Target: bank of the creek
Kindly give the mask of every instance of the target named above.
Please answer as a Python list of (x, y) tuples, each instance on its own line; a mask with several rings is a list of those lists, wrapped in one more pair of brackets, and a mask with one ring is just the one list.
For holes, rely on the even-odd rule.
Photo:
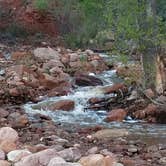
[[(30, 46), (9, 47), (4, 45), (0, 45), (2, 54), (0, 58), (1, 69), (0, 76), (0, 101), (1, 105), (0, 112), (0, 166), (101, 166), (166, 166), (166, 125), (158, 123), (165, 116), (163, 107), (159, 113), (160, 108), (145, 97), (137, 94), (135, 98), (136, 91), (136, 87), (132, 86), (126, 86), (123, 80), (116, 74), (120, 64), (111, 64), (106, 63), (112, 58), (110, 56), (97, 54), (90, 50), (80, 51), (82, 50), (74, 51), (63, 48), (51, 48), (47, 46), (43, 46), (39, 48), (33, 48)], [(145, 91), (146, 96), (150, 96), (155, 101), (160, 102), (165, 100), (165, 96), (156, 97), (151, 90)]]

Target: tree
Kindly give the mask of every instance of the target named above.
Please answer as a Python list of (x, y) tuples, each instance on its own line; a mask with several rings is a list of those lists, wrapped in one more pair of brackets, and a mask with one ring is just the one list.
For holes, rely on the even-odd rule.
[[(163, 27), (165, 26), (162, 22), (161, 17), (157, 13), (157, 7), (162, 7), (158, 4), (156, 0), (124, 0), (126, 1), (118, 0), (113, 0), (108, 3), (109, 13), (107, 16), (108, 21), (110, 24), (110, 28), (115, 32), (116, 49), (120, 50), (127, 54), (130, 54), (125, 50), (129, 50), (128, 47), (129, 40), (136, 44), (138, 50), (142, 56), (142, 62), (144, 73), (144, 78), (142, 84), (144, 88), (150, 88), (155, 89), (159, 92), (163, 92), (163, 82), (164, 82), (162, 62), (159, 53), (161, 42), (164, 38), (165, 31)], [(166, 6), (166, 2), (161, 2), (165, 4)]]

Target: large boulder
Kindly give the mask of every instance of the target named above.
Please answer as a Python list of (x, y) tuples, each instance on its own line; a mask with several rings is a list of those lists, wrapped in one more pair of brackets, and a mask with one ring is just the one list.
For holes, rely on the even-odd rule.
[(107, 117), (105, 119), (106, 122), (110, 122), (115, 121), (122, 122), (125, 118), (127, 114), (127, 112), (123, 109), (116, 109), (112, 110), (112, 111), (108, 113)]
[(27, 156), (22, 158), (19, 162), (15, 163), (14, 166), (42, 166), (40, 165), (44, 166), (47, 166), (49, 163), (51, 159), (59, 155), (57, 153), (54, 149), (49, 149), (33, 154)]
[(16, 131), (13, 129), (9, 127), (4, 127), (0, 129), (0, 142), (5, 141), (14, 142), (18, 141), (19, 138), (18, 135), (17, 131)]
[(54, 59), (58, 61), (60, 60), (60, 54), (56, 51), (53, 49), (49, 47), (48, 48), (42, 47), (40, 48), (36, 48), (34, 51), (34, 55), (37, 59), (38, 58), (42, 60), (49, 60)]
[(80, 74), (76, 76), (75, 79), (75, 84), (81, 86), (92, 86), (103, 85), (103, 82), (98, 78), (94, 76), (87, 75), (81, 74)]

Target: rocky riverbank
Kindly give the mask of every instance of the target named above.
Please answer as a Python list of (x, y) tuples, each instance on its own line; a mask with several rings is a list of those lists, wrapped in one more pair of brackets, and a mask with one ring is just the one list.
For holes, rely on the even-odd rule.
[[(138, 139), (130, 138), (130, 132), (126, 129), (108, 129), (100, 125), (92, 127), (80, 128), (77, 127), (70, 130), (65, 129), (59, 124), (54, 123), (50, 117), (42, 114), (35, 114), (33, 118), (28, 117), (21, 105), (30, 101), (36, 103), (48, 97), (65, 95), (69, 93), (77, 86), (103, 86), (103, 81), (94, 75), (109, 69), (109, 66), (102, 57), (90, 50), (82, 51), (81, 50), (75, 51), (63, 48), (59, 48), (49, 47), (46, 43), (42, 43), (41, 47), (35, 48), (28, 46), (11, 47), (1, 44), (0, 47), (0, 63), (1, 67), (0, 72), (0, 101), (1, 105), (0, 114), (0, 166), (6, 166), (10, 165), (19, 166), (58, 166), (62, 165), (67, 166), (91, 166), (95, 165), (102, 166), (157, 166), (166, 164), (166, 148), (164, 144), (148, 144)], [(123, 82), (112, 86), (100, 87), (105, 97), (101, 98), (90, 98), (88, 107), (94, 110), (105, 109), (108, 113), (106, 120), (108, 124), (113, 121), (123, 121), (128, 115), (135, 119), (142, 119), (151, 122), (165, 122), (165, 107), (163, 106), (165, 102), (165, 96), (156, 97), (153, 91), (147, 90), (142, 93), (145, 95), (140, 95), (134, 86), (128, 87)], [(74, 109), (75, 105), (74, 100), (65, 100), (57, 101), (49, 105), (49, 110), (54, 111), (61, 110), (66, 111), (70, 111)], [(44, 105), (41, 109), (48, 109)], [(111, 94), (115, 94), (111, 97), (107, 97)], [(153, 99), (154, 103), (149, 99)], [(161, 104), (155, 104), (156, 102)]]

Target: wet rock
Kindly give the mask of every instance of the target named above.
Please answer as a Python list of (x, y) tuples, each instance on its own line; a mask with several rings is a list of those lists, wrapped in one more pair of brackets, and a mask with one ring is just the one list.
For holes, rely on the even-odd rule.
[(11, 163), (7, 162), (9, 161), (4, 160), (0, 160), (0, 166), (11, 166)]
[(24, 157), (29, 155), (32, 154), (32, 153), (25, 149), (23, 150), (15, 150), (8, 153), (7, 156), (8, 161), (14, 162), (18, 162), (20, 160)]
[(122, 122), (125, 118), (127, 114), (127, 112), (123, 109), (114, 109), (116, 110), (112, 110), (112, 111), (108, 113), (107, 117), (105, 119), (106, 122), (110, 122), (115, 121)]
[(151, 121), (151, 117), (155, 117), (157, 112), (157, 106), (153, 104), (149, 104), (145, 109), (136, 111), (134, 114), (134, 116), (138, 119), (145, 119), (145, 118), (150, 122)]
[(88, 101), (88, 103), (92, 104), (96, 104), (101, 102), (105, 99), (102, 98), (99, 98), (95, 97), (97, 98), (94, 97), (92, 99), (91, 97)]
[(92, 86), (103, 85), (103, 83), (100, 79), (93, 76), (81, 74), (79, 76), (78, 74), (75, 78), (75, 84), (79, 86)]
[(59, 101), (58, 101), (50, 105), (48, 108), (49, 109), (53, 111), (59, 110), (68, 111), (73, 110), (75, 106), (75, 105), (74, 101), (70, 100), (61, 100)]
[(120, 90), (122, 91), (126, 91), (127, 89), (125, 85), (121, 83), (117, 84), (111, 86), (108, 86), (103, 88), (103, 92), (106, 94), (117, 92)]
[(15, 163), (15, 165), (13, 166), (42, 166), (40, 165), (45, 166), (47, 166), (50, 160), (55, 157), (58, 156), (57, 152), (53, 149), (49, 149), (36, 153), (29, 155), (21, 159), (19, 162)]
[(40, 47), (42, 48), (36, 48), (34, 51), (34, 55), (35, 57), (40, 59), (43, 60), (48, 60), (55, 59), (59, 61), (60, 60), (60, 56), (58, 52), (51, 48), (50, 47), (46, 48), (44, 47)]
[(18, 137), (19, 139), (18, 135), (17, 131), (16, 131), (13, 129), (9, 127), (2, 127), (4, 128), (0, 128), (0, 142), (5, 141), (14, 142), (18, 141)]
[(0, 151), (0, 160), (5, 160), (5, 153), (1, 148)]
[(49, 120), (50, 122), (52, 120), (50, 116), (49, 118), (49, 116), (38, 113), (39, 114), (35, 114), (34, 117), (38, 119), (44, 120), (45, 121)]
[(82, 157), (79, 162), (81, 165), (86, 166), (114, 166), (112, 165), (117, 162), (116, 161), (114, 158), (112, 158), (109, 156), (104, 157), (103, 155), (99, 154), (93, 154), (91, 155), (90, 155), (86, 157)]
[(66, 161), (73, 162), (77, 161), (81, 158), (81, 154), (79, 150), (80, 149), (74, 148), (67, 148), (69, 149), (65, 149), (59, 152), (58, 151), (59, 156), (66, 160)]
[(92, 136), (93, 138), (102, 139), (109, 139), (113, 138), (122, 137), (129, 135), (129, 132), (125, 129), (105, 129), (97, 131), (94, 135), (93, 133)]

